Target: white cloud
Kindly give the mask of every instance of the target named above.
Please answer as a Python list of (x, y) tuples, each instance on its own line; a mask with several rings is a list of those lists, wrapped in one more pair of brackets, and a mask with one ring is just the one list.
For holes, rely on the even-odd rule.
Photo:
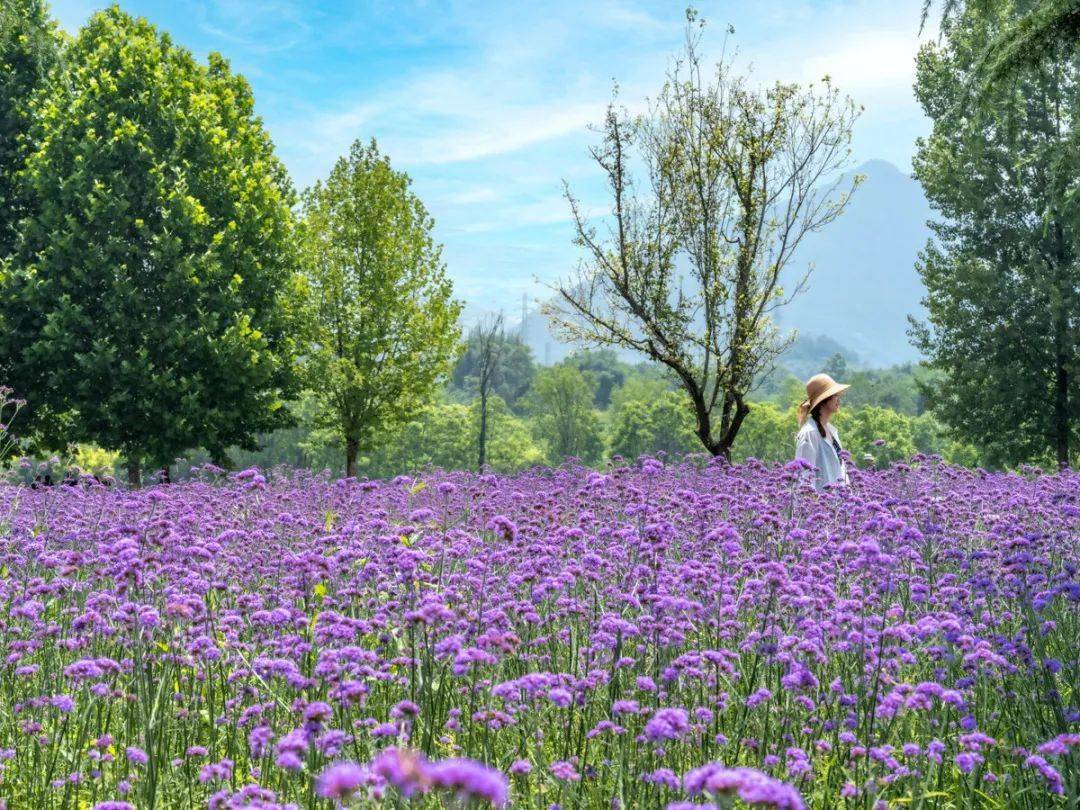
[[(409, 168), (448, 166), (508, 155), (573, 134), (586, 135), (588, 125), (601, 123), (611, 95), (611, 81), (617, 74), (622, 81), (624, 98), (632, 108), (644, 93), (636, 93), (635, 80), (642, 73), (658, 80), (672, 43), (678, 43), (683, 20), (679, 13), (658, 18), (624, 0), (599, 0), (577, 14), (543, 12), (540, 8), (456, 20), (469, 39), (461, 44), (465, 57), (450, 65), (404, 73), (379, 89), (329, 111), (307, 110), (287, 125), (298, 146), (312, 157), (341, 153), (354, 138), (375, 136), (396, 161)], [(663, 47), (632, 50), (635, 39), (664, 42)]]
[(439, 202), (448, 205), (465, 206), (495, 202), (501, 198), (500, 191), (488, 186), (466, 187), (437, 197)]
[(590, 100), (556, 93), (549, 97), (533, 83), (526, 69), (513, 76), (492, 77), (486, 69), (469, 67), (452, 71), (442, 70), (416, 75), (359, 104), (297, 124), (297, 133), (312, 154), (339, 153), (355, 138), (375, 136), (389, 147), (388, 151), (413, 166), (453, 164), (506, 154), (573, 133), (585, 134), (587, 125), (601, 121), (607, 100), (602, 97)]
[(634, 8), (627, 4), (616, 0), (611, 0), (600, 5), (591, 18), (597, 24), (617, 29), (624, 28), (639, 31), (643, 29), (652, 29), (658, 31), (677, 31), (682, 29), (682, 15), (677, 14), (673, 15), (665, 14), (664, 18), (659, 18), (640, 8)]
[(584, 133), (588, 125), (597, 121), (603, 116), (604, 103), (565, 103), (556, 102), (515, 108), (493, 110), (486, 106), (471, 111), (460, 124), (438, 134), (405, 139), (404, 152), (409, 155), (410, 164), (433, 165), (466, 161), (510, 153), (525, 147), (573, 133)]
[(919, 45), (917, 37), (893, 30), (864, 29), (850, 34), (837, 46), (802, 60), (800, 79), (811, 82), (829, 74), (835, 84), (853, 94), (884, 89), (902, 89), (909, 94), (914, 75), (914, 61)]

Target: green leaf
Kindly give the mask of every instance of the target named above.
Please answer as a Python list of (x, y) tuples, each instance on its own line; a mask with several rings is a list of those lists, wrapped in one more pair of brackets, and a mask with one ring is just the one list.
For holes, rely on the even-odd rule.
[[(31, 403), (28, 418), (46, 446), (82, 441), (122, 451), (131, 471), (163, 462), (199, 445), (221, 458), (230, 446), (253, 444), (256, 436), (290, 423), (289, 412), (269, 407), (296, 392), (294, 324), (283, 290), (291, 290), (297, 269), (291, 186), (253, 105), (250, 87), (221, 61), (209, 69), (149, 23), (112, 6), (91, 16), (68, 47), (58, 77), (36, 95), (23, 177), (32, 196), (21, 220), (19, 243), (0, 282), (0, 356), (8, 383)], [(0, 255), (8, 255), (4, 241), (7, 166), (0, 165)], [(27, 11), (45, 5), (14, 0)]]
[(456, 355), (461, 304), (454, 300), (439, 246), (432, 237), (433, 222), (419, 198), (411, 190), (408, 175), (394, 169), (373, 141), (366, 145), (357, 140), (325, 178), (303, 194), (300, 252), (305, 287), (311, 297), (298, 305), (297, 318), (305, 324), (304, 376), (318, 404), (319, 426), (333, 429), (346, 440), (349, 474), (353, 474), (360, 450), (371, 451), (386, 445), (394, 430), (409, 423), (429, 404)]

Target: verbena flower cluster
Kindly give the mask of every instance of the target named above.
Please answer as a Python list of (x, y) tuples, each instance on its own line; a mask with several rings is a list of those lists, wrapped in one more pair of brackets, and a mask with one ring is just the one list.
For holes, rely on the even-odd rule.
[(850, 488), (817, 494), (798, 485), (799, 465), (643, 462), (602, 472), (570, 467), (505, 477), (449, 472), (383, 482), (332, 481), (298, 472), (206, 474), (199, 480), (132, 493), (97, 486), (0, 489), (0, 629), (5, 657), (0, 672), (0, 796), (7, 807), (210, 808), (461, 806), (552, 808), (1000, 806), (1009, 808), (1069, 806), (1079, 793), (1080, 474), (970, 472), (918, 457), (883, 471), (854, 473)]

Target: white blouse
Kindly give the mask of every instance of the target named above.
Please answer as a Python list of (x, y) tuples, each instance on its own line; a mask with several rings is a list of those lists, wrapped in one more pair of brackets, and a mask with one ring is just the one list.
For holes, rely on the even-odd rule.
[(796, 458), (804, 459), (815, 467), (816, 471), (811, 479), (811, 474), (807, 472), (807, 480), (812, 482), (815, 489), (820, 490), (828, 483), (849, 483), (847, 472), (843, 461), (832, 444), (832, 439), (840, 444), (837, 430), (830, 421), (826, 426), (827, 437), (821, 437), (817, 424), (811, 417), (801, 427), (796, 437)]

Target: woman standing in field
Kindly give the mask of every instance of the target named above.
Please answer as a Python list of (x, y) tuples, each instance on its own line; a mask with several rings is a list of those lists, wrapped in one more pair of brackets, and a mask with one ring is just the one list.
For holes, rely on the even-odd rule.
[(843, 459), (839, 456), (842, 449), (836, 428), (830, 423), (840, 406), (840, 394), (851, 386), (835, 382), (829, 375), (821, 373), (814, 376), (806, 383), (807, 398), (798, 408), (798, 419), (801, 426), (796, 438), (796, 458), (804, 459), (816, 468), (813, 479), (813, 487), (820, 491), (827, 483), (849, 483)]

